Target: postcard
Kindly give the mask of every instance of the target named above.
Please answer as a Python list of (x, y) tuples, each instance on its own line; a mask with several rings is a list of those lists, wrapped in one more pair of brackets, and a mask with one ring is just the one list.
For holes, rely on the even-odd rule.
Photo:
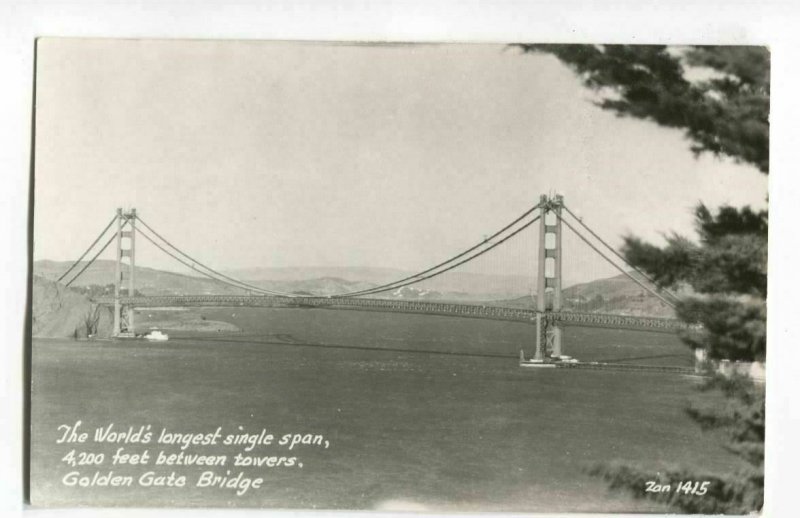
[(43, 38), (36, 41), (30, 447), (30, 493), (32, 506), (209, 507), (362, 511), (747, 514), (763, 507), (769, 142), (770, 53), (765, 47), (729, 46), (470, 44)]

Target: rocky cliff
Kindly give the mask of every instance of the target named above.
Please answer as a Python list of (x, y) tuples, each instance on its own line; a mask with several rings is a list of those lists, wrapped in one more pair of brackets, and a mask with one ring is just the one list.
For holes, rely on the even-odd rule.
[(32, 290), (32, 333), (34, 337), (45, 337), (58, 338), (71, 337), (84, 338), (89, 334), (100, 336), (109, 336), (112, 328), (112, 313), (107, 309), (91, 303), (87, 297), (66, 287), (62, 284), (34, 275)]

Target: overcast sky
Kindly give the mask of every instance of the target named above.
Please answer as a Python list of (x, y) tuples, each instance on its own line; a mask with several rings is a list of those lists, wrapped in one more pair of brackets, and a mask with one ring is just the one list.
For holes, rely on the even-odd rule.
[[(416, 270), (446, 258), (506, 224), (537, 201), (540, 193), (562, 192), (568, 205), (616, 246), (627, 232), (657, 241), (664, 231), (692, 234), (691, 208), (697, 203), (766, 206), (767, 179), (753, 168), (708, 156), (694, 158), (682, 133), (642, 121), (620, 118), (591, 105), (591, 96), (568, 69), (550, 56), (526, 55), (499, 45), (350, 45), (243, 42), (44, 39), (39, 41), (36, 114), (35, 259), (75, 260), (119, 207), (135, 207), (151, 226), (205, 263), (225, 269), (262, 266), (380, 266)], [(136, 253), (140, 265), (181, 270), (169, 259), (143, 245)]]

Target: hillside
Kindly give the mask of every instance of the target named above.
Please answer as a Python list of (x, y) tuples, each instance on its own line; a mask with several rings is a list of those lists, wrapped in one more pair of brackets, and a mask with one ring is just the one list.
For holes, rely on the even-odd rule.
[(596, 280), (588, 282), (571, 285), (563, 290), (563, 294), (565, 298), (575, 298), (590, 299), (599, 295), (608, 300), (621, 297), (635, 297), (643, 294), (652, 296), (643, 288), (625, 275), (621, 274), (614, 277)]
[(361, 290), (374, 286), (374, 284), (366, 282), (352, 281), (336, 277), (322, 277), (308, 279), (279, 281), (247, 280), (251, 284), (276, 291), (301, 295), (318, 295), (325, 296)]
[[(621, 274), (617, 276), (574, 285), (565, 288), (562, 293), (564, 309), (585, 312), (594, 312), (665, 317), (671, 318), (675, 316), (674, 310), (626, 276)], [(535, 304), (535, 298), (530, 295), (498, 302), (496, 304), (517, 307), (532, 308)]]
[[(298, 269), (276, 269), (271, 273), (274, 277), (259, 277), (272, 269), (260, 269), (231, 272), (226, 274), (232, 277), (266, 289), (290, 293), (327, 295), (359, 290), (377, 285), (360, 280), (350, 271), (351, 280), (335, 276), (318, 276), (314, 274), (329, 273), (345, 269)], [(204, 278), (139, 266), (136, 269), (135, 288), (137, 292), (146, 295), (201, 294), (242, 294), (246, 291)], [(76, 288), (85, 290), (94, 294), (112, 294), (115, 264), (112, 260), (97, 260), (71, 285)], [(34, 274), (44, 279), (55, 281), (72, 263), (42, 260), (34, 262)], [(363, 269), (369, 279), (380, 275), (368, 271), (380, 269)], [(72, 271), (78, 272), (82, 265)], [(308, 272), (303, 277), (303, 271)], [(391, 274), (387, 272), (384, 277)]]
[[(301, 295), (331, 295), (362, 290), (409, 276), (410, 272), (384, 268), (345, 267), (335, 268), (311, 267), (259, 268), (228, 271), (227, 275), (266, 289)], [(378, 297), (420, 300), (444, 300), (500, 304), (532, 308), (531, 278), (511, 275), (491, 275), (461, 272), (450, 272), (445, 275), (418, 284), (379, 294)], [(564, 288), (564, 308), (580, 311), (593, 311), (660, 316), (673, 316), (674, 312), (657, 298), (624, 275), (577, 284)], [(193, 294), (241, 294), (245, 291), (202, 278), (144, 267), (137, 267), (136, 291), (145, 295)], [(86, 294), (111, 294), (115, 266), (113, 261), (96, 261), (72, 286), (84, 289)], [(68, 262), (35, 261), (34, 274), (48, 280), (56, 280), (69, 266)]]
[[(355, 267), (288, 267), (284, 268), (253, 268), (224, 272), (232, 277), (244, 280), (264, 288), (280, 291), (313, 293), (323, 295), (332, 295), (333, 280), (343, 288), (339, 293), (372, 287), (388, 283), (411, 276), (416, 272), (385, 268)], [(420, 293), (427, 294), (427, 298), (468, 299), (472, 300), (483, 298), (495, 299), (510, 298), (530, 291), (529, 285), (531, 281), (530, 277), (515, 275), (496, 275), (454, 271), (413, 286), (413, 290), (407, 289), (396, 292), (388, 292), (381, 295), (385, 297), (418, 298)]]
[(675, 317), (675, 311), (657, 297), (623, 274), (614, 277), (571, 286), (563, 291), (564, 306), (579, 311), (599, 311), (613, 313), (667, 317)]
[[(135, 287), (138, 292), (149, 295), (195, 294), (225, 294), (240, 293), (242, 291), (210, 280), (177, 273), (137, 266), (136, 271)], [(115, 269), (115, 263), (111, 260), (97, 260), (73, 283), (73, 287), (106, 286), (113, 284)], [(48, 280), (55, 281), (72, 263), (42, 260), (33, 263), (34, 274)], [(84, 265), (79, 265), (69, 276), (80, 270)]]
[(375, 285), (390, 282), (409, 274), (402, 270), (387, 268), (359, 267), (264, 267), (262, 268), (249, 268), (224, 271), (225, 274), (235, 278), (258, 282), (282, 282), (305, 281), (312, 279), (334, 278), (349, 282), (361, 282)]
[(87, 320), (92, 328), (96, 325), (95, 334), (102, 336), (110, 336), (112, 324), (112, 314), (107, 310), (92, 304), (87, 297), (50, 280), (34, 275), (32, 283), (32, 333), (34, 337), (62, 338), (67, 337), (87, 337)]

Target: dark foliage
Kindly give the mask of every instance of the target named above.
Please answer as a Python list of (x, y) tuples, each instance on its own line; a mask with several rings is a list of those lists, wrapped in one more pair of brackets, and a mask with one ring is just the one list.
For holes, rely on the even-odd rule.
[[(710, 152), (716, 155), (724, 155), (753, 165), (766, 174), (769, 169), (769, 122), (770, 56), (766, 47), (702, 46), (676, 51), (666, 46), (610, 45), (548, 45), (520, 44), (524, 52), (544, 52), (553, 54), (576, 71), (587, 86), (605, 93), (598, 105), (622, 115), (651, 120), (663, 126), (683, 129), (693, 144), (692, 149), (695, 153)], [(714, 71), (706, 80), (690, 82), (686, 76), (686, 65)]]
[[(682, 512), (748, 514), (763, 506), (765, 408), (763, 387), (742, 375), (719, 374), (714, 362), (724, 360), (764, 361), (766, 357), (766, 315), (768, 212), (725, 206), (714, 213), (702, 204), (695, 209), (696, 241), (674, 234), (666, 236), (666, 246), (658, 247), (631, 236), (626, 237), (622, 251), (630, 263), (647, 272), (661, 287), (690, 287), (695, 295), (681, 299), (676, 308), (679, 319), (701, 326), (681, 336), (690, 347), (706, 349), (710, 361), (706, 367), (709, 377), (701, 390), (717, 390), (725, 396), (725, 404), (706, 408), (688, 407), (687, 414), (704, 429), (717, 429), (728, 434), (727, 448), (745, 462), (741, 471), (731, 475), (696, 473), (680, 468), (655, 473), (629, 466), (605, 465), (595, 467), (591, 472), (608, 480), (613, 488), (628, 489), (635, 497), (654, 499)], [(526, 52), (550, 52), (578, 73), (584, 84), (598, 91), (602, 100), (597, 104), (620, 115), (647, 119), (667, 127), (684, 129), (695, 153), (710, 152), (753, 165), (762, 173), (769, 173), (769, 53), (765, 48), (704, 46), (675, 50), (663, 46), (597, 45), (519, 45)], [(702, 496), (678, 491), (645, 492), (648, 480), (669, 486), (685, 480), (709, 481), (707, 493)], [(703, 81), (691, 81), (686, 77), (687, 65), (714, 71)]]
[(623, 252), (632, 263), (647, 271), (662, 287), (675, 287), (682, 283), (690, 284), (699, 293), (748, 295), (762, 299), (766, 299), (767, 279), (767, 238), (768, 220), (766, 211), (755, 212), (748, 207), (741, 209), (726, 206), (721, 208), (717, 215), (713, 215), (706, 206), (701, 205), (695, 209), (696, 228), (699, 236), (699, 244), (674, 234), (667, 237), (667, 245), (661, 248), (643, 242), (637, 238), (630, 236), (625, 238)]
[(747, 361), (764, 361), (766, 357), (766, 307), (764, 303), (756, 300), (743, 301), (716, 296), (708, 299), (688, 298), (678, 304), (678, 316), (687, 322), (703, 324), (702, 330), (689, 332), (681, 336), (685, 342), (694, 348), (705, 348), (709, 358), (716, 360)]
[[(678, 468), (666, 470), (656, 473), (619, 464), (598, 465), (589, 470), (590, 474), (602, 477), (609, 482), (610, 488), (625, 490), (637, 497), (641, 497), (643, 489), (648, 487), (648, 482), (654, 482), (662, 487), (669, 486), (667, 491), (656, 491), (647, 493), (649, 499), (663, 503), (674, 509), (693, 514), (747, 514), (755, 509), (759, 509), (763, 500), (763, 474), (755, 469), (741, 472), (734, 476), (724, 477), (713, 474), (698, 473)], [(682, 482), (694, 484), (708, 482), (705, 493), (700, 494), (678, 490), (677, 485)]]
[[(763, 506), (764, 481), (763, 469), (764, 457), (764, 431), (765, 409), (763, 387), (755, 386), (750, 379), (740, 375), (727, 376), (713, 375), (700, 388), (705, 391), (720, 390), (726, 397), (726, 404), (699, 408), (694, 406), (687, 409), (687, 413), (705, 430), (715, 429), (724, 431), (729, 438), (728, 449), (746, 462), (737, 472), (729, 475), (697, 472), (681, 468), (672, 468), (654, 473), (650, 470), (621, 464), (599, 464), (588, 470), (590, 474), (601, 476), (610, 483), (611, 489), (625, 489), (638, 498), (644, 497), (666, 504), (674, 509), (689, 513), (714, 514), (747, 514)], [(677, 483), (688, 481), (701, 483), (708, 480), (706, 493), (700, 494), (696, 491), (678, 491)], [(668, 491), (643, 492), (648, 486), (648, 482), (654, 482), (659, 486), (670, 486)]]
[(85, 331), (87, 337), (91, 336), (96, 335), (98, 330), (101, 312), (101, 307), (98, 305), (92, 305), (91, 309), (87, 313), (84, 317), (84, 321)]
[(685, 334), (683, 338), (690, 346), (705, 348), (712, 359), (764, 361), (766, 357), (767, 226), (767, 211), (754, 212), (748, 207), (741, 209), (722, 207), (715, 216), (705, 205), (700, 205), (695, 212), (699, 242), (694, 242), (677, 235), (668, 236), (666, 247), (660, 248), (630, 236), (625, 239), (623, 251), (628, 260), (645, 270), (663, 287), (675, 287), (686, 283), (702, 296), (685, 297), (676, 307), (679, 318), (694, 324), (702, 324), (702, 331)]

